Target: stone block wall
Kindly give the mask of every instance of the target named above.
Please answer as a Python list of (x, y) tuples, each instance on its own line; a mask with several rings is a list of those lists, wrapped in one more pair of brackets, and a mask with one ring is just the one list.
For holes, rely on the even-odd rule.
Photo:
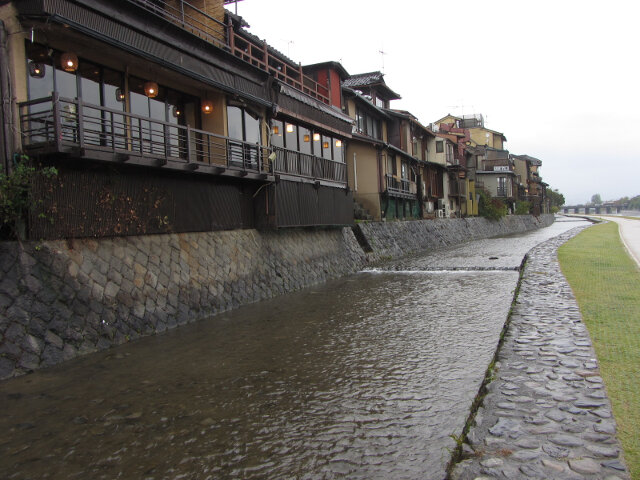
[(475, 217), (456, 219), (445, 219), (387, 222), (366, 222), (357, 224), (355, 228), (361, 231), (372, 251), (368, 253), (368, 259), (373, 262), (383, 259), (391, 259), (412, 253), (428, 250), (433, 250), (464, 242), (497, 236), (523, 232), (551, 225), (555, 219), (551, 213), (537, 217), (528, 215), (508, 216), (496, 221), (490, 221), (484, 218)]
[(508, 217), (496, 223), (477, 218), (357, 224), (355, 228), (372, 250), (366, 254), (351, 229), (287, 229), (263, 232), (246, 230), (69, 240), (24, 243), (0, 242), (0, 380), (142, 337), (154, 334), (249, 303), (276, 296), (358, 271), (368, 262), (446, 246), (475, 239), (524, 231), (551, 224), (553, 217), (547, 216), (537, 220), (532, 217)]
[(0, 380), (144, 336), (153, 334), (233, 308), (295, 290), (358, 270), (365, 259), (350, 228), (328, 230), (290, 230), (261, 233), (254, 230), (159, 235), (30, 243), (21, 246), (14, 242), (0, 242)]

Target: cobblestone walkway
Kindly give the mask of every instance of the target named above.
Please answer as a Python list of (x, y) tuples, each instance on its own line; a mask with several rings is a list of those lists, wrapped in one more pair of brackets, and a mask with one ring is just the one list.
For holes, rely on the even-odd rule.
[(451, 478), (457, 480), (536, 478), (552, 479), (601, 479), (610, 480), (630, 478), (616, 436), (616, 425), (591, 342), (573, 294), (560, 269), (557, 259), (557, 248), (584, 228), (579, 227), (537, 246), (530, 252), (516, 305), (497, 361), (493, 380), (468, 436), (469, 445), (464, 446), (465, 459), (454, 468)]

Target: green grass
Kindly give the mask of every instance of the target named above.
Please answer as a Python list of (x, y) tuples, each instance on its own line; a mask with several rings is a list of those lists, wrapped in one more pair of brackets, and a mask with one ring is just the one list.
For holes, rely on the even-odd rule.
[(562, 270), (576, 297), (584, 320), (592, 339), (618, 427), (618, 437), (623, 445), (625, 459), (634, 480), (640, 480), (640, 270), (636, 264), (627, 254), (619, 237), (617, 224), (610, 222), (593, 226), (578, 235), (559, 248), (558, 255)]

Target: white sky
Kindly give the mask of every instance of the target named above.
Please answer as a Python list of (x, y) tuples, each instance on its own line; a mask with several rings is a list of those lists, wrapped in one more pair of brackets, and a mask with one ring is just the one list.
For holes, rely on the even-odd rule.
[(411, 111), (425, 125), (449, 114), (483, 113), (486, 127), (505, 133), (510, 153), (531, 155), (543, 161), (541, 173), (544, 180), (564, 194), (568, 204), (585, 203), (597, 192), (605, 200), (640, 194), (640, 5), (637, 0), (580, 0), (459, 0), (455, 2), (410, 0), (386, 1), (360, 0), (243, 0), (237, 4), (238, 13), (252, 26), (248, 30), (302, 65), (334, 60), (340, 62), (350, 74), (382, 70), (384, 57), (385, 82), (403, 98), (391, 103), (392, 107)]

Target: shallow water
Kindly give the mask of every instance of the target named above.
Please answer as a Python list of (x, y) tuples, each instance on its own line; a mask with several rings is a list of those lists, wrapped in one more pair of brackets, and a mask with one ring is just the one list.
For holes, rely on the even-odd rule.
[(8, 478), (392, 478), (442, 478), (455, 441), (449, 435), (460, 433), (494, 350), (511, 302), (523, 254), (536, 244), (582, 223), (557, 221), (553, 226), (528, 234), (468, 243), (452, 249), (414, 257), (279, 298), (250, 305), (219, 316), (0, 384), (0, 471)]

